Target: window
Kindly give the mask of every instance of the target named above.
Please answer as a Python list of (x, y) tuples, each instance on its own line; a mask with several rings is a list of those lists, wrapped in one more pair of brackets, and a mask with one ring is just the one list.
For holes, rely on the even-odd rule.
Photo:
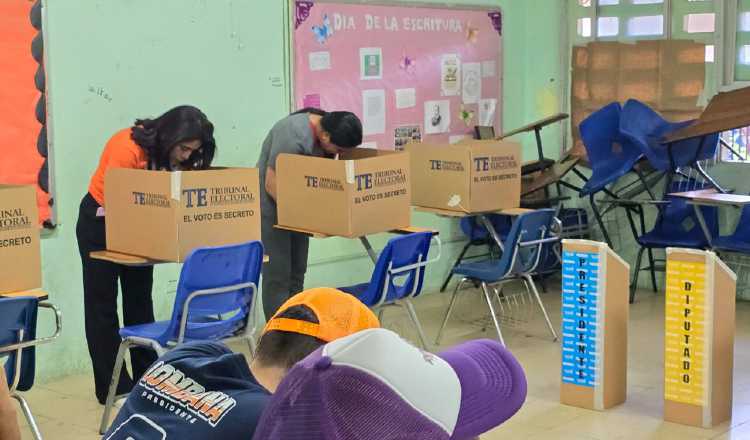
[(686, 14), (683, 19), (683, 31), (690, 34), (697, 33), (715, 33), (715, 23), (716, 19), (715, 13), (695, 13), (693, 14)]
[(726, 143), (729, 147), (722, 145), (720, 151), (722, 161), (732, 162), (747, 161), (750, 157), (748, 153), (748, 142), (750, 142), (750, 126), (726, 132), (722, 134), (722, 144)]
[(736, 38), (736, 60), (734, 72), (734, 81), (739, 82), (750, 81), (750, 0), (737, 0), (737, 17), (738, 15)]
[(600, 37), (608, 37), (617, 36), (619, 33), (619, 17), (598, 17), (597, 35)]
[(663, 35), (664, 31), (664, 19), (663, 15), (654, 15), (652, 16), (639, 16), (628, 19), (627, 30), (627, 34), (630, 36), (648, 36)]

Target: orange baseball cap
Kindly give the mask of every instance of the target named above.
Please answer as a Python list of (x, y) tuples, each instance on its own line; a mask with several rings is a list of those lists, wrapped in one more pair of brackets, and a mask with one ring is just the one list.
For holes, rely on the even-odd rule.
[[(295, 295), (286, 301), (266, 324), (263, 334), (273, 330), (292, 332), (310, 336), (329, 342), (366, 329), (379, 328), (380, 324), (373, 312), (354, 296), (333, 288), (313, 288)], [(303, 305), (311, 309), (320, 323), (315, 323), (289, 318), (278, 318), (277, 316), (289, 308), (298, 305)]]

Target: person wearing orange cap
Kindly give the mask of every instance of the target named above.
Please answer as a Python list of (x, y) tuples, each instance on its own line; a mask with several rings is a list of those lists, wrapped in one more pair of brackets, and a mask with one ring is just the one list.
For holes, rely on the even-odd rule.
[(380, 327), (377, 317), (363, 304), (353, 296), (332, 288), (318, 288), (307, 290), (288, 299), (271, 318), (264, 329), (253, 360), (249, 366), (242, 354), (233, 352), (220, 342), (186, 343), (172, 350), (157, 360), (135, 386), (103, 439), (140, 438), (251, 438), (262, 413), (282, 379), (295, 364), (325, 344), (363, 330)]

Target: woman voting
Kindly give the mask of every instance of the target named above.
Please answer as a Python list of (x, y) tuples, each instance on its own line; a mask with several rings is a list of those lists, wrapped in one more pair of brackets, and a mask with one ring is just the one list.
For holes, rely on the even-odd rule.
[[(108, 168), (123, 168), (157, 170), (188, 170), (209, 168), (217, 147), (213, 137), (213, 125), (199, 109), (189, 106), (181, 106), (172, 109), (155, 119), (137, 119), (135, 125), (117, 132), (106, 144), (98, 166), (90, 181), (88, 191), (81, 201), (76, 231), (83, 272), (85, 329), (88, 347), (93, 366), (96, 397), (101, 404), (105, 403), (120, 340), (117, 308), (118, 278), (123, 292), (123, 321), (125, 326), (154, 322), (152, 297), (153, 267), (130, 267), (90, 258), (91, 251), (105, 250), (104, 181)], [(149, 349), (135, 348), (130, 351), (134, 378), (140, 378), (156, 357)], [(124, 368), (117, 391), (117, 395), (129, 392), (134, 384)]]
[[(305, 273), (307, 268), (309, 237), (303, 234), (273, 228), (277, 224), (276, 187), (276, 160), (279, 154), (287, 153), (321, 157), (326, 156), (332, 157), (347, 149), (359, 146), (362, 142), (362, 125), (358, 117), (350, 112), (342, 111), (328, 112), (314, 108), (305, 108), (294, 113), (277, 122), (271, 129), (263, 143), (261, 153), (257, 165), (260, 174), (261, 196), (261, 232), (264, 249), (270, 260), (263, 268), (262, 290), (263, 306), (266, 319), (270, 319), (277, 309), (290, 297), (303, 290)], [(318, 209), (312, 205), (309, 209)]]

